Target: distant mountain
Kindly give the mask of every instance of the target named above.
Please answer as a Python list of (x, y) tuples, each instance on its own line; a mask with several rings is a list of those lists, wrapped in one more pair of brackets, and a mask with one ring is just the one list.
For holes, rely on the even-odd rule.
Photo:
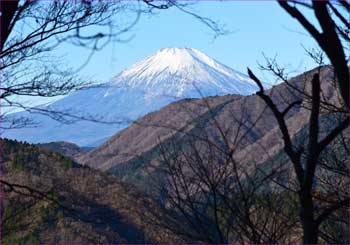
[(60, 142), (56, 142), (42, 143), (37, 144), (38, 147), (49, 150), (50, 151), (62, 154), (62, 155), (70, 157), (74, 159), (76, 157), (84, 153), (88, 152), (88, 150), (80, 147), (72, 143), (61, 141)]
[[(190, 141), (197, 141), (209, 135), (211, 140), (219, 145), (222, 139), (217, 129), (217, 124), (226, 134), (230, 144), (236, 145), (234, 156), (240, 164), (245, 165), (253, 162), (257, 164), (265, 163), (283, 150), (283, 143), (277, 123), (272, 113), (257, 95), (243, 96), (227, 95), (200, 99), (182, 100), (171, 104), (158, 111), (148, 114), (112, 137), (104, 144), (77, 158), (78, 162), (116, 175), (125, 181), (137, 185), (142, 188), (152, 189), (150, 184), (153, 177), (154, 166), (161, 164), (159, 143), (164, 146), (183, 145)], [(310, 82), (316, 69), (290, 79), (289, 84), (283, 83), (278, 85), (267, 91), (271, 96), (274, 102), (281, 110), (294, 101), (303, 100), (302, 106), (296, 106), (290, 110), (286, 116), (290, 134), (294, 137), (308, 122), (309, 113), (307, 109), (308, 97), (303, 92), (310, 94)], [(332, 70), (328, 67), (324, 67), (321, 72), (322, 100), (336, 104), (338, 100), (337, 94), (332, 87)], [(243, 136), (239, 143), (235, 143), (236, 135)], [(291, 86), (295, 88), (294, 93), (290, 93)]]
[(10, 117), (26, 116), (39, 124), (36, 128), (15, 129), (4, 132), (4, 137), (36, 143), (43, 143), (55, 141), (66, 141), (74, 143), (80, 146), (93, 146), (100, 145), (111, 136), (120, 130), (128, 126), (131, 122), (148, 113), (159, 109), (172, 102), (185, 98), (198, 98), (209, 96), (232, 94), (249, 95), (256, 91), (257, 87), (252, 80), (245, 75), (230, 68), (218, 62), (195, 49), (187, 48), (168, 48), (160, 50), (153, 55), (137, 63), (123, 71), (108, 82), (100, 86), (78, 91), (43, 108), (67, 112), (77, 117), (93, 118), (105, 122), (115, 122), (102, 124), (89, 121), (76, 121), (70, 124), (61, 124), (46, 116), (24, 112), (12, 114)]

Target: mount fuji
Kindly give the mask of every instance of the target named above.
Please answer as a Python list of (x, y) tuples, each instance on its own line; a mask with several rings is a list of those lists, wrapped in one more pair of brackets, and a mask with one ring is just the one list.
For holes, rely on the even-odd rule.
[(157, 110), (170, 103), (185, 98), (196, 98), (229, 94), (249, 95), (257, 91), (257, 87), (253, 81), (245, 75), (230, 68), (207, 56), (196, 49), (188, 48), (165, 48), (126, 69), (104, 84), (75, 92), (49, 105), (42, 107), (46, 109), (53, 110), (70, 114), (77, 118), (93, 118), (97, 120), (110, 123), (102, 123), (85, 120), (74, 120), (67, 124), (63, 124), (49, 117), (39, 114), (32, 114), (28, 112), (21, 112), (10, 114), (10, 118), (27, 117), (38, 125), (33, 128), (10, 129), (1, 136), (33, 143), (40, 143), (56, 141), (68, 141), (83, 146), (98, 146), (115, 133), (131, 124), (135, 120), (148, 113)]

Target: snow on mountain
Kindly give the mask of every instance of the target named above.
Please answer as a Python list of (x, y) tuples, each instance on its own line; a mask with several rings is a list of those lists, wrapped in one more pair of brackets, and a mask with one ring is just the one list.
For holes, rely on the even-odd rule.
[(256, 89), (255, 84), (247, 76), (221, 64), (195, 49), (187, 48), (166, 48), (159, 51), (155, 54), (137, 63), (111, 80), (115, 82), (115, 84), (129, 86), (133, 88), (140, 88), (152, 94), (166, 94), (171, 96), (186, 97), (198, 97), (198, 90), (207, 95), (215, 95), (233, 93), (245, 95), (253, 93)]
[(76, 92), (47, 106), (48, 109), (66, 112), (78, 117), (94, 118), (100, 121), (117, 123), (99, 123), (81, 120), (68, 124), (62, 124), (46, 116), (24, 112), (14, 113), (9, 117), (28, 117), (37, 123), (38, 127), (32, 128), (15, 129), (4, 132), (3, 137), (13, 138), (30, 142), (37, 143), (56, 141), (68, 141), (83, 146), (95, 146), (100, 144), (118, 131), (128, 126), (134, 120), (150, 112), (157, 110), (170, 103), (183, 98), (199, 98), (205, 96), (232, 94), (248, 95), (254, 93), (257, 89), (256, 85), (247, 76), (228, 67), (218, 62), (195, 49), (189, 48), (166, 48), (160, 50), (153, 55), (135, 64), (123, 71), (106, 83), (98, 87), (94, 87)]

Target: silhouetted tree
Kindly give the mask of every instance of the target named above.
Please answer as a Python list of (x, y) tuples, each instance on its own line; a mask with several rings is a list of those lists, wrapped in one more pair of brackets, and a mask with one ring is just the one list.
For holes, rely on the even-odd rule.
[[(265, 91), (260, 80), (248, 68), (248, 74), (256, 83), (260, 89), (257, 94), (265, 103), (272, 112), (277, 121), (284, 143), (284, 151), (288, 156), (293, 167), (295, 176), (295, 180), (298, 184), (297, 192), (299, 200), (299, 214), (303, 231), (303, 243), (308, 244), (314, 244), (318, 243), (319, 231), (320, 225), (334, 212), (338, 209), (349, 206), (349, 199), (347, 195), (341, 197), (341, 199), (333, 200), (330, 205), (321, 209), (316, 204), (318, 199), (314, 196), (316, 188), (318, 190), (317, 174), (322, 167), (320, 162), (321, 156), (343, 132), (349, 125), (349, 114), (340, 108), (336, 109), (327, 107), (328, 101), (322, 101), (321, 80), (320, 82), (321, 70), (316, 68), (311, 81), (311, 93), (307, 95), (307, 104), (306, 108), (310, 110), (307, 133), (302, 145), (293, 143), (293, 139), (289, 132), (287, 121), (285, 117), (289, 110), (298, 105), (300, 103), (291, 103), (282, 110)], [(332, 126), (325, 130), (321, 118), (326, 116), (337, 118), (333, 122)], [(268, 68), (281, 78), (283, 78), (283, 70), (277, 67), (273, 64), (269, 64)], [(326, 196), (333, 192), (341, 191), (337, 188), (326, 192)], [(343, 165), (341, 171), (347, 171), (347, 166)], [(332, 178), (339, 178), (341, 181), (341, 176), (334, 175), (334, 171)], [(342, 153), (347, 161), (346, 150)]]
[[(240, 112), (236, 111), (231, 113), (231, 127), (223, 126), (224, 122), (217, 120), (213, 108), (207, 103), (211, 115), (208, 126), (195, 125), (196, 130), (187, 131), (183, 129), (176, 131), (180, 136), (170, 142), (166, 140), (160, 141), (160, 166), (156, 167), (163, 174), (157, 181), (166, 209), (177, 211), (166, 224), (160, 224), (192, 241), (212, 243), (293, 243), (302, 241), (306, 243), (317, 243), (319, 238), (324, 242), (346, 243), (349, 239), (346, 231), (349, 226), (347, 219), (349, 211), (349, 176), (348, 172), (349, 148), (349, 139), (346, 132), (349, 122), (349, 116), (345, 105), (338, 92), (338, 85), (331, 66), (324, 66), (322, 53), (307, 51), (320, 67), (299, 76), (299, 79), (287, 79), (283, 68), (279, 67), (276, 60), (267, 59), (267, 65), (260, 68), (269, 71), (285, 83), (283, 91), (274, 88), (265, 91), (259, 79), (249, 69), (249, 74), (261, 89), (256, 93), (265, 103), (267, 108), (262, 111), (262, 118), (268, 114), (276, 119), (275, 139), (282, 137), (281, 142), (284, 146), (280, 155), (270, 156), (269, 147), (254, 143), (261, 152), (268, 158), (262, 163), (240, 161), (235, 153), (254, 130), (261, 117), (257, 116), (253, 123), (243, 104)], [(298, 111), (309, 119), (296, 131), (288, 121), (292, 112)], [(328, 98), (333, 94), (333, 99)]]
[[(61, 60), (53, 56), (50, 52), (65, 42), (91, 50), (90, 58), (94, 51), (100, 50), (110, 42), (125, 41), (122, 35), (130, 30), (137, 22), (141, 14), (149, 12), (151, 7), (145, 4), (135, 4), (127, 2), (111, 1), (30, 1), (9, 0), (11, 1), (1, 1), (0, 5), (1, 19), (1, 33), (0, 52), (2, 81), (0, 91), (0, 98), (2, 102), (2, 107), (19, 108), (44, 114), (58, 120), (63, 120), (65, 113), (52, 111), (46, 108), (32, 108), (19, 100), (19, 96), (44, 97), (51, 97), (59, 95), (65, 95), (72, 91), (86, 87), (88, 83), (82, 81), (70, 70), (64, 68), (58, 69)], [(2, 127), (7, 128), (27, 126), (31, 122), (25, 118), (19, 118), (10, 120), (6, 125), (2, 122)], [(123, 22), (117, 21), (115, 17), (123, 14), (127, 15), (133, 14), (135, 18)], [(1, 119), (4, 123), (6, 113), (2, 110)]]
[[(299, 241), (295, 235), (298, 228), (295, 212), (295, 201), (294, 193), (290, 193), (276, 186), (271, 186), (270, 177), (279, 174), (279, 169), (275, 168), (268, 176), (261, 174), (258, 170), (258, 166), (253, 163), (243, 165), (235, 159), (234, 153), (237, 146), (231, 142), (238, 142), (245, 137), (243, 130), (234, 134), (238, 137), (234, 139), (217, 123), (209, 134), (202, 131), (201, 136), (186, 135), (187, 140), (181, 140), (170, 144), (160, 143), (161, 153), (161, 168), (165, 179), (159, 187), (164, 196), (165, 207), (176, 212), (169, 221), (159, 225), (166, 226), (175, 233), (184, 236), (186, 241), (196, 241), (208, 243), (247, 243), (251, 244), (264, 243), (291, 243)], [(218, 133), (218, 137), (211, 135)], [(245, 124), (241, 121), (242, 126)]]
[[(350, 80), (349, 73), (349, 68), (347, 64), (349, 57), (346, 57), (345, 50), (348, 50), (350, 43), (349, 29), (350, 25), (349, 21), (350, 5), (348, 1), (341, 0), (335, 1), (321, 1), (313, 0), (310, 4), (303, 1), (291, 0), (289, 1), (279, 1), (280, 6), (291, 16), (297, 20), (319, 45), (324, 52), (325, 52), (334, 68), (341, 95), (348, 109), (350, 101), (349, 92), (350, 94), (349, 85)], [(313, 11), (321, 30), (318, 30), (312, 22), (297, 8), (299, 5)]]
[[(51, 1), (29, 0), (5, 0), (0, 2), (0, 56), (1, 62), (0, 66), (1, 76), (0, 97), (2, 109), (0, 113), (1, 129), (8, 129), (27, 126), (32, 122), (25, 118), (7, 118), (3, 108), (18, 108), (33, 113), (40, 113), (65, 123), (68, 118), (88, 120), (98, 122), (104, 121), (93, 117), (78, 117), (65, 111), (58, 111), (40, 107), (32, 107), (16, 99), (21, 96), (42, 97), (52, 97), (60, 95), (65, 95), (72, 91), (85, 88), (91, 84), (81, 80), (76, 76), (76, 72), (66, 68), (58, 69), (61, 60), (49, 53), (65, 43), (88, 49), (90, 53), (84, 65), (89, 61), (95, 51), (99, 51), (110, 42), (124, 42), (130, 39), (124, 35), (139, 21), (141, 14), (152, 15), (155, 9), (164, 9), (175, 7), (193, 16), (201, 21), (216, 33), (222, 31), (215, 22), (186, 10), (185, 5), (172, 1), (155, 2), (147, 0), (137, 2), (123, 1)], [(32, 206), (39, 200), (45, 200), (62, 205), (59, 201), (52, 197), (46, 192), (34, 187), (11, 182), (2, 177), (0, 181), (2, 189), (6, 192), (18, 194), (24, 198), (30, 197), (34, 200)], [(20, 172), (38, 156), (33, 153), (22, 154), (17, 145), (10, 149), (13, 155), (12, 167)], [(12, 214), (1, 222), (2, 235), (7, 232), (4, 228), (5, 224), (7, 228), (17, 224)], [(23, 214), (23, 210), (26, 210), (30, 207), (15, 207), (13, 214), (15, 216)], [(73, 162), (67, 158), (59, 159), (66, 168), (72, 167)], [(127, 18), (120, 18), (124, 13)], [(69, 206), (64, 209), (69, 210)]]

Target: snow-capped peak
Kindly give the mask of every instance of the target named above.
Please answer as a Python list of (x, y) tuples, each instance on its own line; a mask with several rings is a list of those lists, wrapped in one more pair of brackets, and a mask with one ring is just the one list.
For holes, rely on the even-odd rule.
[(165, 93), (178, 96), (191, 97), (199, 97), (193, 95), (193, 90), (200, 90), (205, 95), (219, 95), (233, 93), (246, 95), (255, 92), (256, 88), (255, 84), (246, 76), (220, 63), (197, 50), (192, 48), (163, 48), (154, 54), (128, 68), (112, 79), (112, 83), (133, 88), (138, 87), (146, 91), (150, 88), (152, 90), (152, 94)]
[(138, 62), (128, 69), (122, 73), (123, 76), (127, 76), (137, 71), (142, 71), (142, 75), (145, 76), (151, 75), (155, 73), (161, 72), (165, 69), (170, 72), (174, 73), (180, 70), (188, 68), (196, 64), (195, 56), (193, 55), (197, 52), (200, 53), (199, 51), (189, 48), (163, 48), (155, 53), (154, 55), (150, 56), (143, 60)]
[(78, 91), (55, 102), (48, 106), (50, 110), (67, 112), (78, 117), (89, 118), (95, 118), (107, 122), (121, 121), (121, 124), (99, 124), (87, 121), (78, 121), (74, 123), (62, 125), (50, 118), (39, 114), (29, 114), (25, 112), (20, 112), (12, 116), (19, 117), (29, 117), (35, 122), (39, 122), (41, 126), (32, 130), (22, 129), (8, 131), (4, 136), (10, 138), (32, 142), (68, 141), (84, 146), (96, 146), (118, 131), (128, 126), (134, 120), (148, 113), (159, 109), (175, 101), (185, 98), (198, 98), (204, 96), (212, 96), (230, 94), (238, 94), (247, 95), (256, 91), (257, 87), (248, 77), (220, 63), (197, 50), (189, 48), (164, 48), (120, 73), (104, 86), (98, 86)]

